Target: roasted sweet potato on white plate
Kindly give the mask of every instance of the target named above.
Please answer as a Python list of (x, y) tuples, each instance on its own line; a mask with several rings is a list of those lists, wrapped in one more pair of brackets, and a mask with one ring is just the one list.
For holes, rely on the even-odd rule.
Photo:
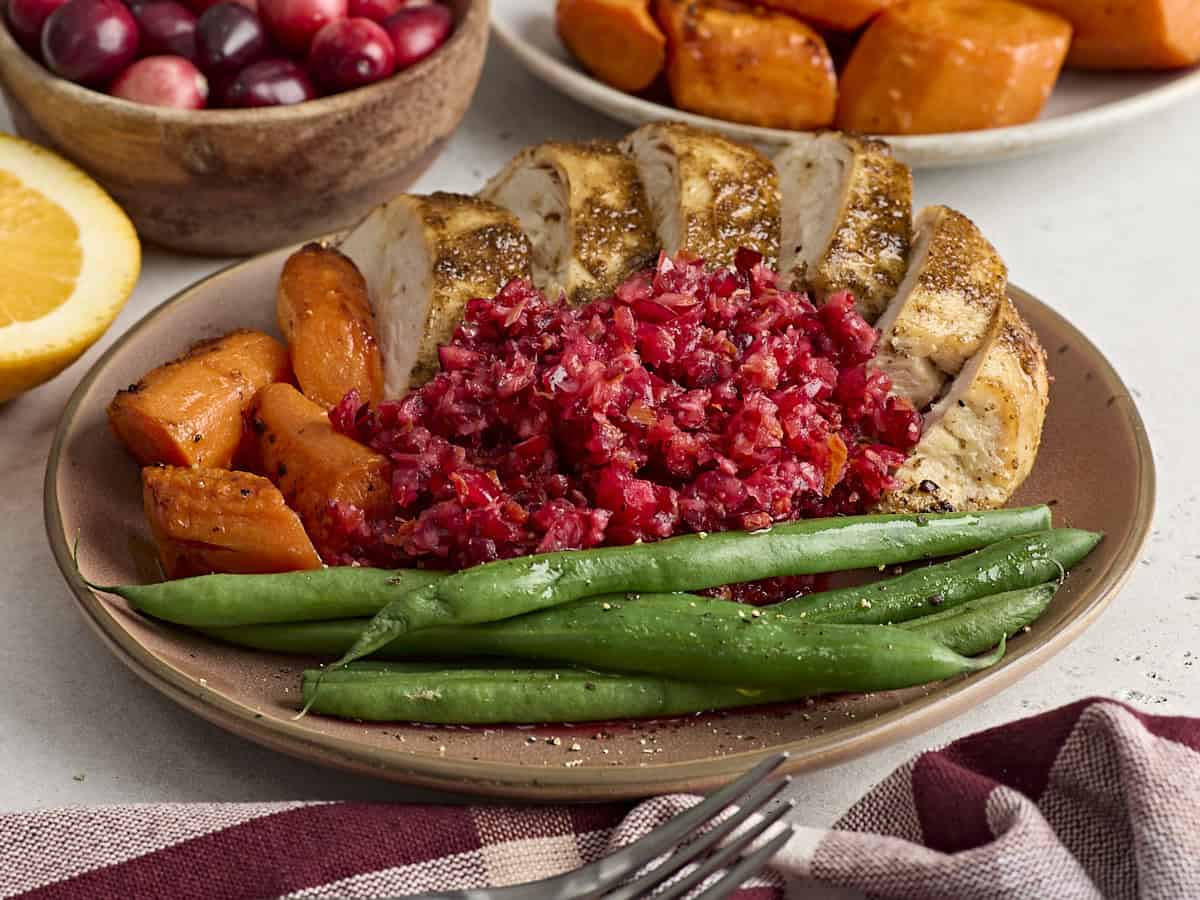
[(1200, 61), (1200, 3), (1195, 0), (1033, 0), (1026, 0), (1032, 5), (1056, 12), (1071, 22), (1075, 30), (1067, 62), (1069, 66), (1091, 69), (1168, 69), (1190, 66)]
[(674, 102), (680, 109), (712, 117), (759, 126), (798, 130), (828, 126), (833, 121), (837, 99), (837, 83), (832, 59), (823, 39), (812, 27), (789, 15), (729, 0), (656, 0), (655, 11), (667, 37), (668, 48), (666, 76)]
[(876, 134), (930, 134), (993, 128), (1029, 122), (1038, 117), (1054, 86), (1070, 44), (1071, 26), (1059, 15), (1007, 0), (910, 0), (885, 10), (868, 27), (852, 53), (841, 78), (836, 125), (841, 129)]
[(624, 91), (637, 92), (649, 87), (662, 71), (665, 60), (665, 37), (649, 12), (649, 0), (558, 0), (556, 11), (556, 26), (563, 43), (585, 68), (601, 81)]

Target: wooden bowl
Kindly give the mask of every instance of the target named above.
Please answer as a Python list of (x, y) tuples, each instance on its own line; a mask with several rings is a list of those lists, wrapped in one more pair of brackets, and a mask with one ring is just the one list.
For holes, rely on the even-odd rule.
[(58, 78), (22, 51), (6, 28), (0, 25), (0, 83), (19, 134), (50, 146), (88, 172), (108, 190), (131, 217), (142, 237), (168, 248), (194, 253), (238, 255), (253, 253), (352, 225), (374, 206), (403, 191), (431, 161), (465, 113), (480, 77), (488, 36), (489, 0), (447, 0), (457, 24), (446, 44), (428, 58), (401, 73), (370, 86), (293, 106), (242, 110), (175, 110), (127, 102)]

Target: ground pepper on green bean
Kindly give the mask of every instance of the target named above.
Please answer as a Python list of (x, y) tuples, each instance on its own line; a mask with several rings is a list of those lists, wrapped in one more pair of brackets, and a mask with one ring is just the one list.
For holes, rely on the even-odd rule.
[[(319, 671), (305, 671), (303, 682), (304, 699), (316, 712), (347, 718), (374, 721), (414, 721), (449, 724), (530, 724), (673, 715), (800, 699), (812, 693), (806, 683), (766, 687), (746, 687), (644, 675), (603, 673), (577, 668), (529, 668), (529, 662), (513, 668), (502, 668), (499, 662), (481, 666), (446, 668), (442, 663), (359, 663), (329, 673), (323, 681)], [(1052, 583), (984, 598), (901, 625), (918, 632), (960, 654), (969, 655), (996, 646), (1038, 618), (1051, 600), (1058, 586)]]

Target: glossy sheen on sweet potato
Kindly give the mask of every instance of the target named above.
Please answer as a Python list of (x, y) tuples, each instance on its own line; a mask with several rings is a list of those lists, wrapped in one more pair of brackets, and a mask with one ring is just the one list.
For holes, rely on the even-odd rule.
[(1008, 0), (912, 0), (882, 12), (867, 29), (852, 54), (842, 76), (836, 124), (840, 129), (879, 134), (923, 134), (988, 129), (1027, 122), (1037, 118), (1055, 83), (1069, 45), (1071, 29), (1065, 18)]
[(243, 330), (198, 345), (182, 357), (150, 371), (139, 382), (117, 393), (108, 407), (108, 422), (116, 435), (141, 465), (158, 464), (226, 468), (231, 465), (243, 438), (243, 415), (259, 388), (276, 381), (285, 381), (291, 377), (287, 349), (272, 337), (259, 332)]
[(564, 44), (589, 72), (602, 81), (621, 90), (635, 92), (643, 90), (652, 84), (662, 70), (665, 59), (665, 38), (649, 13), (649, 0), (557, 0), (556, 23), (559, 35)]
[(858, 29), (883, 10), (895, 4), (900, 0), (766, 0), (765, 5), (782, 11), (802, 19), (818, 27), (840, 31)]
[(803, 129), (827, 126), (833, 121), (837, 99), (837, 84), (832, 60), (822, 37), (809, 26), (787, 15), (726, 0), (656, 0), (655, 11), (668, 39), (667, 79), (675, 104), (681, 109), (722, 119), (767, 127)]
[(327, 408), (339, 403), (350, 389), (357, 390), (361, 399), (375, 404), (383, 398), (383, 369), (366, 282), (352, 261), (336, 250), (311, 242), (293, 254), (284, 265), (277, 293), (277, 316), (280, 329), (289, 347), (292, 368), (300, 388), (309, 399)]
[(296, 513), (287, 506), (281, 493), (269, 480), (250, 473), (202, 467), (189, 468), (149, 466), (142, 470), (144, 508), (165, 574), (170, 578), (213, 573), (265, 573), (319, 568), (322, 564)]
[(1067, 61), (1068, 66), (1091, 69), (1169, 69), (1189, 66), (1200, 61), (1200, 3), (1195, 0), (1033, 0), (1026, 0), (1032, 5), (1058, 13), (1071, 23), (1075, 31)]
[(250, 416), (250, 428), (258, 437), (264, 473), (278, 486), (289, 505), (296, 510), (319, 552), (328, 559), (345, 546), (342, 531), (336, 525), (336, 504), (355, 507), (369, 516), (386, 510), (390, 502), (390, 464), (386, 458), (333, 429), (325, 410), (289, 385), (277, 384), (263, 389), (256, 397)]

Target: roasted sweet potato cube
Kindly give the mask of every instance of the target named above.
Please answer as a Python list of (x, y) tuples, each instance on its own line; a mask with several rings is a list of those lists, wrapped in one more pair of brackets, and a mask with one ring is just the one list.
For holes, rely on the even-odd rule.
[(1194, 0), (1026, 0), (1032, 5), (1058, 13), (1071, 23), (1075, 31), (1067, 61), (1068, 66), (1090, 69), (1169, 69), (1190, 66), (1200, 61), (1200, 2)]
[(649, 0), (557, 0), (556, 23), (561, 40), (588, 71), (605, 83), (624, 91), (637, 92), (649, 87), (663, 69), (665, 58), (665, 38), (649, 12)]
[(170, 578), (213, 573), (264, 573), (319, 568), (322, 564), (296, 513), (287, 506), (280, 491), (267, 479), (245, 472), (199, 467), (188, 468), (150, 466), (142, 470), (144, 508), (165, 574)]
[(883, 10), (901, 0), (766, 0), (765, 5), (788, 13), (819, 27), (838, 31), (858, 29)]
[(383, 369), (366, 282), (353, 262), (337, 250), (311, 242), (294, 253), (284, 265), (277, 293), (277, 316), (280, 329), (287, 343), (296, 380), (305, 396), (322, 406), (330, 407), (340, 402), (350, 389), (356, 390), (363, 401), (376, 403), (383, 398)]
[(318, 550), (328, 558), (346, 547), (346, 529), (340, 525), (345, 515), (355, 515), (357, 509), (369, 517), (386, 511), (390, 504), (390, 464), (387, 458), (333, 429), (325, 410), (289, 385), (275, 383), (258, 392), (250, 416), (251, 430), (257, 434), (264, 473), (279, 487), (290, 506), (295, 509)]
[(668, 38), (667, 79), (675, 104), (683, 110), (722, 119), (761, 126), (789, 129), (803, 129), (827, 126), (833, 121), (837, 98), (837, 84), (832, 60), (822, 37), (806, 24), (788, 15), (725, 0), (657, 0), (655, 10)]
[(243, 415), (260, 387), (291, 378), (287, 349), (270, 335), (244, 329), (198, 345), (182, 357), (150, 371), (139, 382), (117, 393), (108, 407), (109, 424), (114, 432), (141, 465), (160, 464), (225, 468), (231, 466), (243, 438)]
[(842, 74), (836, 125), (841, 129), (880, 134), (915, 134), (953, 132), (1001, 127), (1035, 120), (1054, 87), (1069, 45), (1071, 29), (1065, 18), (1008, 0), (912, 0), (882, 12), (865, 31)]

